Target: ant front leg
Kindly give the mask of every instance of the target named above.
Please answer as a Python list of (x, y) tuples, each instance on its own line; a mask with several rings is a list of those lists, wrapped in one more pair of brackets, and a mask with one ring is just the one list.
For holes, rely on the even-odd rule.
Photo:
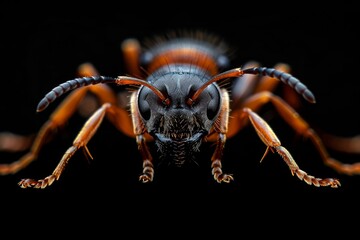
[[(269, 92), (262, 92), (252, 96), (244, 102), (244, 106), (252, 109), (255, 111), (261, 107), (264, 103), (270, 102), (273, 104), (280, 115), (297, 133), (306, 137), (310, 139), (316, 148), (325, 164), (330, 167), (341, 173), (350, 175), (355, 174), (360, 174), (360, 163), (345, 164), (331, 157), (321, 139), (316, 133), (296, 111), (289, 105), (283, 100), (279, 97)], [(349, 143), (349, 141), (342, 140), (345, 142)]]
[[(212, 165), (211, 163), (212, 173), (215, 180), (219, 183), (224, 182), (228, 183), (233, 180), (233, 176), (228, 174), (224, 174), (222, 170), (222, 166), (221, 159), (226, 140), (226, 134), (228, 129), (229, 107), (229, 96), (226, 90), (222, 89), (222, 104), (221, 108), (220, 113), (215, 123), (214, 130), (218, 133), (218, 137), (215, 139), (216, 143), (216, 147), (211, 159)], [(212, 135), (208, 140), (213, 141)]]
[[(61, 128), (74, 113), (82, 100), (83, 100), (90, 87), (81, 89), (77, 89), (66, 98), (57, 108), (52, 114), (47, 122), (45, 122), (33, 140), (33, 138), (16, 135), (9, 133), (0, 134), (0, 148), (7, 151), (19, 151), (27, 149), (30, 145), (30, 151), (19, 159), (9, 164), (0, 164), (0, 175), (13, 174), (28, 166), (33, 161), (37, 158), (40, 151), (44, 144), (48, 142), (55, 131), (59, 128)], [(84, 64), (79, 67), (79, 75), (86, 75), (97, 74), (97, 72), (91, 64)]]
[(91, 116), (85, 124), (79, 133), (74, 141), (72, 146), (66, 151), (61, 160), (55, 169), (52, 174), (43, 179), (38, 180), (30, 179), (22, 179), (18, 184), (23, 188), (31, 187), (38, 188), (44, 188), (52, 184), (54, 181), (59, 179), (67, 164), (70, 159), (75, 153), (78, 149), (83, 148), (86, 154), (92, 159), (92, 157), (87, 147), (87, 144), (93, 136), (98, 128), (104, 117), (106, 113), (112, 104), (106, 103)]
[[(50, 117), (48, 121), (42, 126), (33, 143), (30, 149), (30, 151), (18, 160), (9, 164), (0, 164), (0, 174), (4, 175), (9, 174), (13, 174), (19, 171), (27, 166), (38, 157), (39, 152), (42, 147), (50, 138), (54, 132), (66, 122), (75, 111), (77, 106), (87, 92), (88, 88), (84, 88), (82, 89), (78, 89), (69, 95), (62, 103), (53, 113)], [(12, 143), (18, 145), (20, 142)]]
[[(41, 149), (50, 139), (53, 134), (57, 129), (62, 127), (74, 113), (77, 110), (83, 108), (88, 108), (88, 106), (81, 107), (82, 102), (89, 92), (93, 93), (101, 104), (109, 103), (112, 105), (108, 115), (109, 120), (121, 131), (128, 136), (134, 137), (131, 120), (128, 110), (116, 107), (116, 97), (112, 89), (105, 85), (94, 85), (77, 89), (67, 96), (51, 115), (48, 120), (41, 128), (32, 144), (29, 152), (16, 161), (9, 164), (0, 164), (0, 175), (12, 174), (16, 173), (27, 166), (37, 158)], [(6, 133), (1, 135), (0, 136), (0, 147), (6, 150), (10, 150), (23, 149), (31, 144), (28, 138), (23, 138), (19, 136)], [(78, 68), (79, 75), (85, 76), (98, 75), (98, 73), (92, 65), (88, 63), (84, 63)]]
[[(285, 148), (280, 145), (280, 142), (268, 124), (254, 112), (258, 110), (260, 107), (269, 102), (273, 103), (276, 108), (285, 121), (299, 133), (311, 139), (320, 153), (325, 163), (333, 167), (338, 162), (331, 158), (330, 158), (321, 141), (317, 135), (299, 115), (282, 99), (267, 91), (262, 91), (251, 96), (242, 103), (239, 108), (232, 110), (229, 123), (228, 137), (232, 137), (246, 125), (250, 119), (250, 121), (261, 139), (267, 147), (267, 149), (262, 159), (263, 159), (269, 150), (276, 151), (285, 161), (289, 167), (292, 173), (297, 175), (300, 179), (316, 186), (327, 186), (336, 187), (340, 186), (340, 182), (336, 179), (330, 178), (325, 179), (315, 178), (300, 169), (299, 168), (289, 152)], [(341, 165), (340, 168), (338, 165), (338, 170), (343, 170), (345, 166)]]
[(242, 118), (248, 117), (251, 123), (255, 129), (258, 135), (267, 147), (266, 151), (261, 160), (265, 157), (269, 150), (276, 152), (281, 156), (286, 163), (290, 169), (292, 175), (296, 174), (296, 175), (300, 180), (304, 180), (307, 184), (311, 185), (312, 184), (317, 187), (322, 186), (330, 186), (334, 188), (340, 187), (340, 183), (337, 179), (331, 178), (322, 179), (320, 178), (316, 178), (313, 176), (309, 175), (305, 172), (299, 168), (295, 161), (287, 149), (282, 146), (281, 145), (280, 141), (275, 134), (268, 124), (259, 116), (249, 108), (245, 108), (241, 111), (243, 112)]
[(143, 172), (141, 176), (140, 174), (139, 180), (143, 182), (144, 183), (151, 182), (153, 181), (154, 173), (153, 159), (148, 147), (146, 143), (146, 140), (145, 135), (151, 139), (153, 138), (148, 134), (147, 134), (145, 126), (142, 120), (141, 119), (139, 111), (137, 107), (138, 106), (137, 97), (137, 92), (133, 92), (131, 96), (131, 113), (132, 117), (134, 134), (135, 134), (136, 138), (136, 142), (138, 146), (138, 148), (141, 154), (143, 162)]

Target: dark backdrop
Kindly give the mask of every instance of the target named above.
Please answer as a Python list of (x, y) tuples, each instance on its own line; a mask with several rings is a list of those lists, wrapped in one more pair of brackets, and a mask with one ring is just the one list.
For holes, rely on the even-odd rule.
[[(1, 109), (0, 130), (26, 134), (35, 133), (48, 118), (61, 98), (42, 113), (35, 113), (36, 105), (43, 96), (56, 85), (75, 77), (77, 66), (86, 61), (92, 62), (102, 75), (114, 76), (126, 74), (120, 50), (120, 42), (128, 37), (140, 38), (178, 28), (206, 29), (225, 38), (238, 51), (232, 67), (240, 66), (249, 60), (258, 60), (263, 66), (272, 67), (279, 62), (285, 62), (291, 65), (293, 75), (297, 77), (313, 91), (318, 101), (314, 106), (305, 102), (299, 112), (313, 128), (344, 136), (353, 136), (360, 133), (358, 112), (359, 96), (358, 80), (359, 48), (358, 11), (349, 10), (329, 12), (325, 11), (280, 14), (273, 12), (261, 13), (249, 11), (211, 14), (195, 14), (184, 11), (175, 11), (171, 15), (128, 13), (123, 10), (116, 14), (98, 16), (95, 12), (89, 13), (65, 14), (60, 17), (49, 13), (44, 16), (28, 14), (24, 17), (7, 16), (2, 23), (1, 51), (2, 65)], [(155, 169), (155, 181), (146, 185), (137, 181), (141, 170), (141, 159), (134, 140), (124, 136), (105, 120), (88, 146), (95, 160), (88, 162), (80, 150), (70, 161), (59, 181), (45, 189), (21, 189), (16, 184), (22, 177), (43, 178), (51, 173), (86, 119), (76, 114), (51, 143), (45, 146), (38, 159), (24, 170), (14, 175), (1, 177), (2, 199), (21, 209), (47, 209), (54, 215), (60, 215), (59, 206), (73, 207), (98, 222), (99, 218), (91, 217), (92, 213), (98, 213), (104, 219), (105, 213), (116, 218), (134, 218), (134, 224), (148, 222), (160, 212), (161, 221), (158, 226), (183, 217), (197, 226), (204, 220), (197, 217), (206, 213), (215, 222), (226, 221), (231, 217), (253, 223), (269, 221), (280, 212), (285, 212), (280, 217), (293, 219), (303, 215), (313, 228), (318, 224), (332, 219), (335, 213), (356, 212), (360, 177), (341, 175), (324, 165), (311, 143), (298, 137), (273, 111), (275, 117), (270, 122), (283, 144), (292, 153), (300, 168), (312, 175), (323, 178), (338, 177), (343, 185), (338, 189), (312, 187), (293, 176), (281, 158), (275, 154), (269, 154), (260, 165), (259, 161), (266, 148), (250, 126), (227, 142), (224, 157), (224, 171), (234, 174), (235, 181), (230, 184), (218, 184), (212, 178), (210, 170), (211, 149), (205, 150), (196, 168), (175, 170), (164, 168)], [(340, 160), (351, 163), (360, 160), (358, 155), (344, 154), (329, 150), (331, 154)], [(14, 160), (22, 154), (1, 153), (3, 163)], [(347, 219), (346, 215), (340, 215), (341, 220)], [(269, 106), (267, 114), (274, 110)], [(70, 217), (70, 211), (66, 210), (66, 216)]]

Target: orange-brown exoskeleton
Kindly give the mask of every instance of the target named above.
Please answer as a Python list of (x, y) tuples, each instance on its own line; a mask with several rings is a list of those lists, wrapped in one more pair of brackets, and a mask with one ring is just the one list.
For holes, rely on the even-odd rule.
[[(48, 105), (67, 92), (72, 91), (43, 126), (33, 142), (29, 152), (16, 162), (0, 165), (0, 174), (16, 173), (37, 158), (40, 150), (51, 132), (70, 118), (89, 91), (97, 96), (102, 104), (88, 119), (55, 169), (50, 175), (41, 180), (23, 179), (18, 183), (22, 187), (45, 188), (59, 179), (66, 165), (76, 151), (82, 148), (91, 157), (87, 145), (95, 133), (105, 117), (119, 130), (128, 136), (134, 137), (142, 158), (143, 168), (139, 178), (141, 182), (151, 182), (154, 177), (155, 168), (153, 155), (148, 146), (148, 141), (154, 141), (159, 158), (165, 159), (177, 166), (181, 166), (188, 161), (192, 161), (198, 152), (202, 143), (206, 141), (215, 143), (215, 149), (211, 158), (212, 177), (219, 183), (233, 181), (233, 175), (222, 172), (222, 157), (226, 140), (237, 134), (242, 129), (250, 123), (266, 147), (265, 156), (270, 151), (279, 154), (288, 166), (292, 174), (310, 185), (337, 187), (341, 185), (337, 178), (320, 178), (312, 176), (300, 169), (291, 154), (282, 144), (268, 123), (257, 113), (264, 104), (271, 103), (283, 119), (298, 133), (310, 139), (315, 146), (324, 162), (338, 171), (351, 174), (360, 172), (359, 164), (344, 164), (330, 157), (321, 139), (287, 101), (272, 93), (272, 89), (279, 81), (290, 87), (310, 103), (315, 103), (315, 98), (312, 92), (296, 78), (288, 73), (289, 69), (285, 63), (271, 68), (262, 67), (250, 62), (241, 68), (229, 68), (228, 48), (222, 40), (210, 34), (194, 31), (156, 38), (143, 49), (137, 40), (131, 39), (124, 41), (122, 47), (129, 75), (114, 77), (100, 76), (90, 64), (83, 64), (80, 69), (81, 77), (65, 82), (54, 88), (41, 100), (37, 108), (38, 112), (43, 111)], [(130, 110), (116, 105), (116, 96), (107, 84), (115, 84), (136, 87), (131, 93), (130, 102)], [(21, 144), (27, 145), (21, 137), (9, 134), (2, 135), (0, 140), (13, 143), (7, 149), (21, 148)], [(221, 87), (221, 82), (227, 82), (237, 80), (230, 93), (225, 87)]]

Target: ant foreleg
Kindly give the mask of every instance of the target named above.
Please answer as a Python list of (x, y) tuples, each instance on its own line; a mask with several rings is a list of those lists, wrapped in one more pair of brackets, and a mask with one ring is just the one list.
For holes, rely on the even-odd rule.
[(55, 169), (52, 174), (43, 179), (38, 180), (30, 179), (22, 179), (18, 184), (23, 188), (31, 187), (38, 188), (44, 188), (52, 184), (54, 181), (59, 179), (65, 167), (70, 159), (75, 153), (79, 148), (84, 148), (87, 154), (92, 158), (88, 149), (87, 148), (87, 144), (93, 136), (98, 128), (104, 117), (107, 111), (111, 106), (108, 102), (107, 104), (103, 104), (101, 108), (96, 111), (88, 120), (83, 127), (75, 139), (72, 146), (66, 151), (61, 160)]
[(293, 176), (295, 174), (300, 180), (304, 180), (307, 184), (317, 186), (317, 187), (322, 186), (330, 186), (334, 188), (340, 187), (340, 183), (337, 179), (331, 178), (322, 179), (320, 178), (316, 178), (313, 176), (309, 175), (305, 172), (299, 168), (295, 161), (287, 149), (282, 146), (281, 145), (280, 141), (269, 125), (258, 115), (249, 108), (244, 108), (242, 111), (243, 113), (241, 117), (242, 118), (248, 117), (250, 120), (258, 135), (263, 142), (267, 147), (267, 149), (262, 159), (263, 159), (268, 152), (269, 149), (278, 153), (284, 160), (290, 169)]
[(217, 139), (211, 138), (215, 135), (212, 135), (207, 139), (211, 141), (216, 141), (216, 148), (212, 156), (211, 160), (212, 164), (211, 163), (212, 173), (215, 180), (220, 183), (224, 182), (228, 183), (233, 180), (233, 176), (228, 174), (224, 174), (222, 170), (222, 166), (221, 159), (226, 140), (226, 134), (228, 129), (229, 107), (229, 96), (226, 90), (222, 89), (222, 100), (223, 100), (221, 108), (220, 113), (215, 123), (214, 129), (218, 134)]

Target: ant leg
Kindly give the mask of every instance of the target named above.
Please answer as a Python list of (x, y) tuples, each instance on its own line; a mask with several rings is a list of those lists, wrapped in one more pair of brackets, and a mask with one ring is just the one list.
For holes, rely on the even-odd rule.
[[(74, 141), (72, 146), (66, 151), (58, 165), (51, 175), (43, 179), (38, 180), (28, 179), (24, 179), (19, 182), (19, 185), (24, 188), (28, 187), (43, 188), (52, 184), (56, 180), (58, 180), (65, 167), (69, 160), (75, 153), (79, 148), (84, 148), (87, 154), (92, 158), (86, 145), (95, 133), (103, 119), (106, 113), (109, 120), (121, 131), (125, 134), (131, 137), (135, 136), (133, 131), (132, 124), (129, 114), (126, 110), (118, 108), (110, 103), (104, 103), (89, 119), (79, 133)], [(109, 101), (114, 102), (115, 97), (108, 87), (104, 85), (95, 85), (89, 87), (88, 91), (90, 91), (97, 95), (102, 102), (106, 100), (111, 100)], [(66, 107), (61, 109), (66, 112)], [(42, 137), (38, 138), (42, 140), (46, 138)], [(48, 131), (49, 128), (44, 128)], [(40, 150), (39, 146), (37, 149)]]
[[(278, 79), (266, 76), (263, 76), (256, 87), (254, 93), (256, 93), (266, 91), (270, 91), (270, 92), (274, 91), (274, 90), (279, 83), (280, 82)], [(282, 72), (289, 73), (290, 71), (290, 66), (287, 64), (283, 63), (279, 63), (274, 66), (274, 69), (278, 70)], [(288, 85), (283, 85), (286, 86)]]
[(279, 97), (269, 92), (263, 92), (254, 95), (244, 102), (244, 106), (252, 109), (256, 112), (264, 103), (270, 102), (273, 104), (280, 115), (297, 133), (310, 139), (318, 151), (324, 163), (330, 167), (334, 169), (340, 173), (344, 173), (349, 175), (356, 174), (360, 174), (360, 163), (348, 164), (342, 163), (335, 159), (331, 158), (322, 141), (315, 131), (311, 128), (305, 120), (289, 105), (283, 100)]
[(32, 135), (28, 136), (25, 136), (16, 134), (9, 132), (1, 132), (0, 135), (0, 151), (14, 152), (23, 151), (27, 149), (31, 146), (33, 140), (33, 136)]
[(133, 76), (141, 78), (143, 77), (143, 75), (140, 70), (139, 65), (140, 67), (140, 62), (139, 55), (140, 57), (141, 47), (139, 41), (133, 38), (129, 38), (122, 42), (121, 49), (122, 49), (125, 65), (126, 63), (127, 72)]
[[(111, 103), (114, 107), (112, 107), (108, 117), (111, 122), (121, 131), (125, 134), (133, 138), (134, 136), (131, 119), (129, 115), (129, 112), (124, 109), (118, 108), (115, 107), (116, 103), (116, 97), (111, 88), (104, 84), (102, 85), (94, 85), (74, 90), (71, 94), (68, 95), (52, 114), (49, 119), (41, 128), (34, 140), (28, 153), (16, 161), (8, 164), (0, 164), (0, 175), (12, 174), (16, 173), (27, 166), (38, 157), (40, 150), (46, 142), (48, 142), (55, 130), (63, 126), (79, 107), (89, 91), (92, 93), (99, 99), (100, 103)], [(1, 135), (0, 142), (7, 144), (9, 149), (9, 143), (12, 149), (19, 148), (25, 147), (26, 139), (21, 138), (7, 134), (8, 135)], [(97, 72), (91, 64), (85, 63), (80, 66), (78, 70), (80, 75), (88, 76), (93, 74), (97, 76)], [(84, 105), (83, 109), (89, 107)]]
[[(99, 103), (99, 99), (93, 94), (86, 94), (83, 98), (81, 102), (79, 102), (78, 108), (77, 112), (83, 117), (87, 119), (88, 118), (101, 106), (101, 103)], [(78, 66), (77, 72), (77, 76), (80, 77), (84, 77), (99, 76), (99, 73), (92, 63), (86, 62)], [(104, 103), (106, 102), (101, 102)]]
[[(151, 138), (149, 139), (153, 140), (151, 136), (146, 132), (144, 123), (141, 119), (140, 114), (138, 111), (137, 104), (137, 97), (136, 99), (137, 94), (135, 91), (131, 96), (131, 109), (133, 125), (134, 126), (133, 130), (136, 137), (136, 142), (138, 146), (138, 148), (141, 154), (143, 162), (143, 168), (142, 175), (140, 175), (139, 180), (145, 183), (153, 181), (154, 173), (153, 159), (150, 152), (146, 142), (146, 138)], [(147, 135), (146, 137), (144, 136)]]
[[(37, 158), (40, 150), (44, 144), (50, 140), (50, 138), (56, 129), (60, 128), (73, 114), (80, 103), (84, 98), (89, 88), (85, 88), (81, 89), (78, 89), (69, 95), (57, 108), (50, 117), (48, 121), (41, 127), (35, 138), (33, 136), (29, 137), (17, 135), (10, 133), (3, 133), (0, 137), (0, 144), (1, 150), (10, 151), (19, 151), (24, 150), (30, 147), (29, 152), (16, 161), (8, 164), (0, 164), (0, 175), (14, 174), (26, 167)], [(79, 74), (82, 75), (97, 74), (96, 70), (88, 63), (85, 67), (79, 68)]]
[(336, 179), (332, 178), (320, 179), (322, 178), (316, 178), (308, 174), (299, 168), (297, 164), (287, 149), (282, 146), (281, 145), (280, 141), (269, 125), (258, 115), (249, 108), (243, 108), (241, 118), (248, 118), (255, 129), (259, 137), (267, 147), (266, 151), (261, 160), (261, 162), (269, 151), (276, 152), (281, 156), (290, 169), (292, 175), (296, 174), (296, 175), (300, 180), (304, 180), (307, 184), (311, 185), (311, 184), (317, 187), (322, 186), (331, 186), (332, 188), (336, 188), (340, 186), (340, 182)]
[[(343, 137), (334, 135), (327, 133), (321, 133), (320, 135), (323, 142), (327, 147), (337, 151), (352, 154), (356, 154), (360, 153), (360, 136), (348, 137)], [(301, 109), (302, 105), (299, 95), (294, 91), (294, 89), (287, 85), (282, 85), (282, 91), (283, 98), (293, 109)], [(262, 77), (254, 92), (255, 93), (266, 91), (272, 92), (279, 81), (277, 79), (268, 77)], [(278, 63), (274, 68), (286, 73), (290, 73), (290, 66), (283, 63)], [(355, 168), (360, 168), (360, 166), (355, 166), (358, 164), (351, 165), (343, 165), (344, 171), (348, 172), (349, 175), (353, 174)]]
[[(291, 106), (295, 109), (299, 109), (301, 105), (301, 101), (299, 96), (294, 89), (287, 85), (282, 85), (282, 89), (283, 99)], [(260, 81), (255, 90), (254, 93), (257, 93), (266, 91), (273, 92), (278, 84), (279, 84), (279, 80), (278, 79), (265, 76), (263, 76)], [(279, 63), (274, 66), (274, 69), (276, 69), (280, 71), (286, 73), (290, 73), (291, 69), (289, 65), (284, 63)]]
[(92, 160), (92, 157), (87, 147), (87, 144), (96, 132), (105, 115), (107, 111), (111, 106), (112, 104), (106, 103), (91, 116), (85, 124), (73, 142), (73, 145), (66, 151), (61, 160), (51, 175), (48, 176), (43, 179), (38, 180), (30, 179), (22, 179), (18, 184), (23, 188), (31, 187), (38, 188), (44, 188), (52, 184), (54, 181), (59, 179), (67, 164), (70, 159), (75, 153), (78, 149), (83, 148)]
[(228, 174), (224, 174), (222, 170), (222, 166), (221, 159), (226, 140), (226, 134), (228, 130), (229, 106), (229, 96), (226, 90), (222, 89), (222, 104), (219, 116), (215, 122), (214, 130), (217, 135), (216, 140), (214, 135), (210, 135), (207, 139), (209, 141), (216, 141), (216, 147), (211, 159), (212, 174), (215, 180), (219, 183), (224, 182), (228, 183), (233, 180), (233, 176)]
[(329, 134), (326, 133), (321, 135), (324, 142), (327, 146), (337, 151), (338, 151), (351, 154), (355, 153), (356, 154), (360, 154), (360, 135), (359, 135), (352, 137), (346, 137), (336, 136)]
[[(249, 97), (252, 94), (264, 91), (268, 91), (273, 92), (280, 82), (277, 78), (273, 78), (268, 76), (250, 75), (244, 75), (234, 80), (231, 91), (232, 95), (231, 108), (234, 109), (239, 108), (239, 105), (241, 105), (242, 101)], [(299, 97), (297, 93), (291, 87), (287, 85), (282, 85), (283, 90), (284, 98), (289, 104), (295, 108), (299, 108), (301, 102)], [(278, 70), (285, 73), (289, 73), (291, 69), (289, 65), (284, 63), (279, 63), (274, 66), (274, 69)], [(242, 67), (243, 69), (255, 67), (259, 67), (260, 63), (253, 61), (248, 62)]]
[[(107, 117), (114, 126), (123, 133), (128, 136), (134, 138), (133, 128), (130, 116), (130, 113), (123, 104), (121, 108), (117, 106), (117, 98), (113, 90), (107, 85), (104, 84), (100, 85), (96, 85), (88, 86), (91, 93), (95, 95), (95, 97), (93, 96), (87, 95), (80, 104), (79, 108), (84, 110), (81, 112), (88, 112), (93, 113), (99, 106), (92, 107), (94, 108), (85, 110), (87, 108), (89, 108), (89, 105), (93, 106), (95, 105), (90, 102), (99, 100), (100, 104), (111, 103), (112, 107), (109, 109)], [(78, 71), (81, 76), (91, 76), (98, 75), (98, 73), (91, 63), (85, 63), (79, 66)], [(93, 100), (90, 99), (93, 98)]]
[[(255, 88), (258, 83), (260, 77), (257, 75), (248, 74), (237, 78), (233, 80), (232, 86), (231, 89), (231, 109), (238, 108), (242, 101), (248, 97), (252, 94)], [(250, 61), (246, 63), (241, 67), (244, 69), (255, 67), (259, 67), (260, 66), (258, 62), (252, 61)], [(275, 81), (279, 82), (278, 80)]]
[(29, 152), (16, 161), (8, 164), (0, 164), (0, 175), (12, 174), (16, 173), (30, 164), (34, 160), (38, 157), (39, 152), (42, 147), (50, 138), (57, 128), (61, 127), (70, 117), (75, 111), (78, 104), (86, 93), (89, 88), (81, 88), (83, 89), (78, 89), (71, 93), (53, 113), (50, 117), (48, 121), (42, 126), (33, 143), (31, 147)]
[[(266, 76), (250, 75), (244, 75), (235, 80), (235, 81), (231, 91), (232, 92), (231, 97), (231, 113), (230, 120), (233, 118), (238, 118), (235, 116), (241, 114), (241, 110), (243, 105), (243, 102), (247, 100), (250, 96), (259, 92), (267, 91), (272, 92), (280, 82), (278, 79)], [(240, 131), (243, 126), (241, 122), (230, 121), (227, 136), (229, 138), (235, 135)], [(273, 68), (286, 73), (290, 72), (290, 66), (284, 63), (277, 63)], [(244, 65), (243, 69), (250, 67), (258, 67), (259, 63), (254, 61), (250, 61)], [(300, 101), (296, 93), (294, 97), (290, 97), (292, 98), (292, 105), (297, 105), (296, 101)], [(287, 91), (291, 93), (286, 95), (293, 96), (290, 94), (296, 92), (288, 86), (286, 85), (282, 87), (288, 88)], [(295, 101), (294, 98), (298, 98)]]

